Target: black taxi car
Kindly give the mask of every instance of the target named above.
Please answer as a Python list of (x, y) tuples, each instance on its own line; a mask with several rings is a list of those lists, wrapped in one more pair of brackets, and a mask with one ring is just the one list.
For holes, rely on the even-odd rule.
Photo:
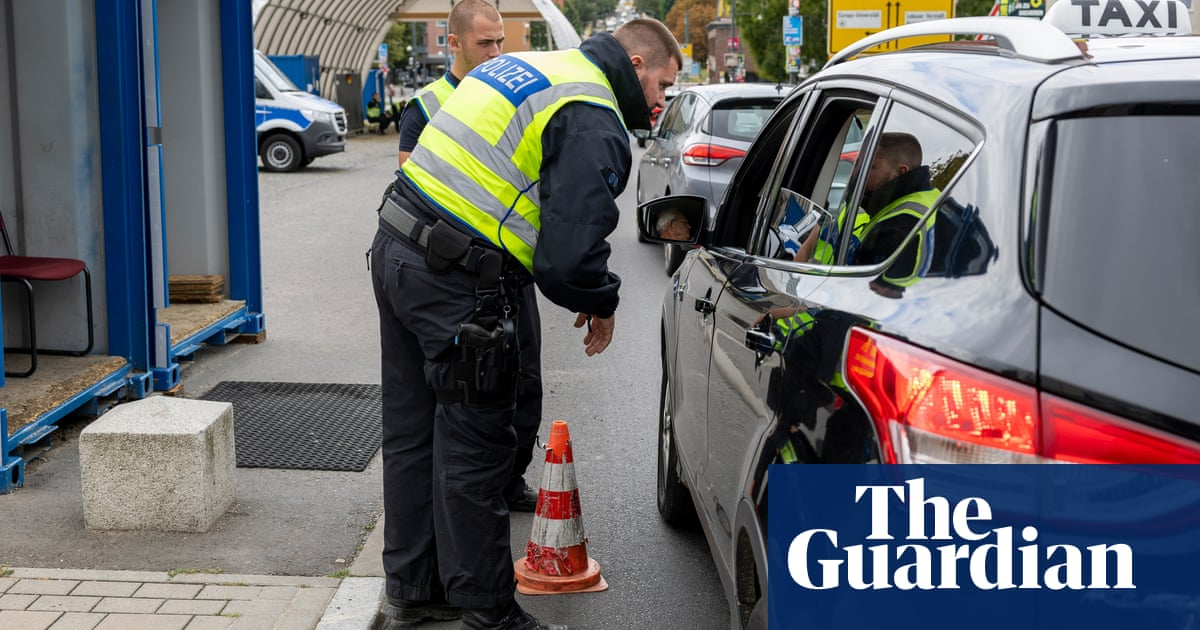
[[(1200, 44), (1198, 36), (1095, 38), (1028, 18), (959, 18), (903, 26), (870, 36), (838, 54), (783, 101), (761, 130), (726, 192), (713, 224), (678, 242), (660, 238), (653, 229), (665, 212), (684, 213), (692, 226), (703, 226), (704, 199), (676, 194), (639, 205), (639, 229), (648, 241), (696, 243), (674, 276), (662, 311), (662, 380), (659, 430), (658, 509), (669, 523), (699, 518), (728, 595), (733, 628), (766, 628), (767, 471), (773, 463), (1032, 463), (1069, 462), (1200, 463)], [(1094, 3), (1058, 2), (1110, 27), (1120, 18), (1173, 27), (1188, 17), (1183, 5), (1173, 0), (1102, 11)], [(886, 184), (874, 180), (901, 172), (890, 152), (895, 139), (908, 146), (904, 173)], [(890, 188), (908, 202), (885, 205)]]

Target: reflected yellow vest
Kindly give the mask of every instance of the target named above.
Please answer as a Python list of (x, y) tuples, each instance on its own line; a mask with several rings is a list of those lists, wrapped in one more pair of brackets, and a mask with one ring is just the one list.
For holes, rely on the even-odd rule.
[[(884, 279), (897, 286), (912, 286), (926, 273), (931, 261), (933, 231), (937, 212), (926, 214), (941, 193), (937, 188), (908, 194), (893, 201), (872, 216), (860, 211), (855, 216), (847, 260), (852, 265), (859, 246), (871, 229), (887, 220), (900, 215), (912, 216), (919, 221), (924, 217), (924, 225), (917, 238), (917, 253), (914, 268), (903, 270), (889, 268), (884, 274)], [(822, 238), (818, 243), (813, 255), (813, 261), (822, 264), (833, 264), (835, 253), (831, 243)], [(841, 233), (848, 210), (844, 205), (839, 211), (837, 231)]]
[(542, 134), (554, 113), (569, 103), (582, 102), (610, 109), (624, 126), (611, 86), (600, 68), (577, 49), (559, 51), (507, 54), (483, 63), (467, 75), (428, 124), (410, 158), (403, 165), (402, 172), (431, 202), (476, 230), (484, 238), (513, 255), (530, 271), (540, 228), (540, 200), (537, 187), (542, 163)]

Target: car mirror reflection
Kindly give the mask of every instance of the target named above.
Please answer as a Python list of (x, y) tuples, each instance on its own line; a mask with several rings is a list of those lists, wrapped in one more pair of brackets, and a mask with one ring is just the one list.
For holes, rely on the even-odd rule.
[(693, 195), (673, 195), (652, 200), (639, 206), (638, 219), (638, 229), (642, 237), (653, 242), (687, 244), (696, 244), (703, 226), (707, 202), (701, 197)]

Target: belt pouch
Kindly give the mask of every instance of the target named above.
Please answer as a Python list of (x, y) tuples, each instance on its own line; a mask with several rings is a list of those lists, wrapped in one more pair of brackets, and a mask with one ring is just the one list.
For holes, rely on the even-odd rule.
[(430, 230), (426, 252), (426, 261), (431, 270), (438, 272), (445, 272), (450, 270), (466, 255), (471, 244), (471, 237), (456, 229), (440, 219)]

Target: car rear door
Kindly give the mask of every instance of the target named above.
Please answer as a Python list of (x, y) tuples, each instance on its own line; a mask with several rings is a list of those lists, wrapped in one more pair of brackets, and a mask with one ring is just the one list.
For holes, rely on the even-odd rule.
[[(711, 245), (698, 251), (687, 272), (686, 287), (696, 330), (702, 330), (705, 371), (691, 381), (690, 405), (703, 411), (705, 450), (692, 454), (698, 472), (692, 488), (699, 499), (697, 506), (708, 523), (719, 523), (719, 530), (712, 530), (722, 556), (729, 553), (728, 541), (738, 503), (729, 499), (725, 490), (731, 485), (726, 476), (737, 451), (745, 451), (743, 445), (761, 433), (765, 412), (759, 401), (763, 398), (773, 364), (760, 362), (760, 358), (770, 361), (770, 352), (756, 355), (745, 347), (747, 330), (759, 319), (761, 305), (754, 301), (764, 295), (764, 288), (757, 278), (757, 268), (746, 263), (748, 256), (745, 246), (761, 202), (760, 196), (775, 161), (787, 139), (792, 120), (804, 103), (799, 97), (774, 115), (760, 139), (755, 159), (748, 159), (738, 172), (712, 234)], [(714, 389), (736, 395), (711, 395)]]
[[(976, 267), (946, 270), (938, 252), (954, 250), (958, 238), (953, 221), (942, 219), (936, 199), (956, 183), (956, 177), (975, 154), (984, 135), (966, 119), (934, 102), (901, 93), (887, 83), (856, 79), (831, 80), (814, 98), (813, 112), (794, 154), (787, 156), (782, 175), (765, 194), (773, 212), (758, 230), (754, 252), (768, 279), (787, 271), (787, 281), (766, 284), (785, 288), (776, 293), (774, 339), (782, 375), (767, 396), (779, 418), (761, 456), (782, 463), (864, 463), (880, 460), (877, 429), (859, 399), (848, 390), (843, 358), (851, 331), (857, 328), (913, 338), (933, 336), (970, 324), (969, 315), (982, 311), (957, 297), (934, 298), (968, 282), (943, 277), (981, 274), (993, 257), (994, 248), (961, 247), (984, 261)], [(875, 183), (878, 198), (868, 198), (868, 173), (881, 146), (902, 136), (919, 140), (921, 157), (901, 175)], [(887, 199), (913, 199), (917, 192), (928, 200), (924, 205), (912, 200), (905, 207), (916, 207), (902, 230), (873, 232), (872, 217), (887, 217)], [(796, 257), (813, 224), (828, 254)], [(1000, 298), (960, 286), (957, 294), (1000, 302)], [(913, 276), (900, 280), (891, 267), (906, 268)], [(928, 233), (935, 228), (945, 230), (944, 239)], [(860, 232), (858, 215), (868, 215)], [(826, 207), (835, 198), (840, 207)]]

